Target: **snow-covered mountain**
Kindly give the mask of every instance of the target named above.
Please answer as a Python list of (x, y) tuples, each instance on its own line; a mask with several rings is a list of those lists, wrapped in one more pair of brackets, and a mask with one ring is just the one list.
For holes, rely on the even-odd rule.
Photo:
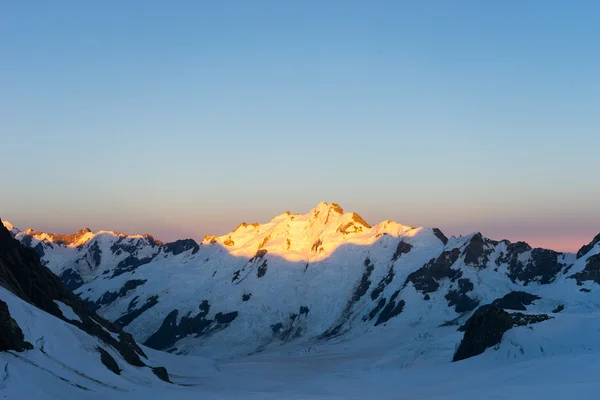
[(190, 239), (163, 244), (149, 235), (128, 235), (104, 231), (93, 233), (86, 228), (72, 235), (60, 235), (10, 228), (12, 233), (21, 243), (34, 248), (48, 267), (103, 317), (123, 327), (139, 341), (152, 348), (183, 354), (202, 355), (240, 355), (293, 346), (308, 352), (325, 343), (406, 338), (405, 363), (418, 363), (429, 357), (450, 362), (461, 345), (461, 359), (479, 353), (498, 343), (485, 343), (482, 348), (460, 341), (470, 333), (468, 328), (492, 322), (492, 329), (499, 323), (503, 332), (517, 325), (541, 326), (558, 317), (597, 310), (600, 303), (596, 283), (600, 282), (600, 236), (576, 254), (566, 254), (544, 249), (534, 249), (522, 242), (494, 241), (478, 233), (447, 239), (439, 229), (418, 228), (387, 221), (371, 226), (356, 213), (347, 213), (337, 204), (322, 203), (305, 215), (285, 213), (264, 224), (242, 224), (227, 235), (206, 238), (199, 244)]
[[(371, 227), (355, 213), (345, 213), (338, 205), (322, 203), (305, 215), (282, 214), (266, 224), (243, 224), (226, 236), (205, 238), (199, 245), (191, 239), (164, 244), (147, 235), (125, 235), (112, 232), (91, 233), (87, 228), (69, 236), (20, 230), (5, 222), (0, 234), (0, 394), (9, 399), (198, 398), (254, 399), (449, 398), (477, 399), (493, 395), (497, 398), (597, 398), (600, 348), (600, 291), (600, 234), (576, 254), (563, 254), (506, 241), (494, 241), (477, 234), (447, 239), (439, 230), (410, 227), (387, 221)], [(48, 269), (41, 268), (36, 254), (92, 307), (114, 325), (90, 311)], [(185, 355), (166, 354), (137, 344), (119, 329), (119, 324), (149, 346)], [(169, 377), (173, 384), (160, 381), (155, 374)], [(34, 249), (27, 249), (9, 236)]]
[(61, 281), (48, 269), (40, 265), (38, 256), (29, 248), (23, 246), (11, 237), (8, 230), (0, 226), (0, 366), (0, 393), (2, 398), (46, 398), (74, 388), (80, 391), (92, 391), (109, 388), (125, 391), (135, 385), (131, 383), (135, 381), (154, 386), (168, 385), (159, 380), (169, 381), (168, 371), (163, 367), (157, 366), (135, 342), (131, 335), (87, 309), (80, 299), (64, 287)]

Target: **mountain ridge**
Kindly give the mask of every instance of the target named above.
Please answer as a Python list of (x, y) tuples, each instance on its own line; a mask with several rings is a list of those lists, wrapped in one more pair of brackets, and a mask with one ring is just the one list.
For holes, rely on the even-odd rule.
[[(46, 264), (69, 285), (93, 308), (106, 318), (123, 326), (138, 340), (158, 349), (184, 354), (204, 355), (208, 352), (239, 354), (259, 352), (294, 342), (309, 346), (334, 340), (353, 340), (373, 334), (392, 334), (390, 329), (410, 335), (451, 335), (455, 347), (461, 338), (452, 333), (479, 308), (487, 304), (497, 304), (500, 299), (514, 292), (525, 291), (541, 299), (527, 307), (545, 315), (563, 306), (567, 311), (576, 310), (590, 297), (595, 298), (595, 284), (600, 281), (595, 255), (600, 251), (598, 242), (591, 241), (578, 255), (531, 247), (528, 243), (492, 240), (477, 232), (468, 235), (448, 238), (437, 228), (418, 228), (386, 220), (371, 226), (356, 213), (346, 212), (337, 204), (323, 202), (306, 214), (283, 213), (264, 224), (240, 224), (228, 234), (208, 237), (199, 243), (185, 239), (165, 244), (142, 235), (119, 236), (103, 232), (78, 246), (55, 243), (47, 237), (33, 237), (21, 232), (15, 236), (35, 248)], [(442, 353), (447, 360), (453, 359), (453, 349), (447, 346)], [(517, 321), (516, 317), (495, 313), (505, 321)]]
[[(0, 359), (5, 362), (2, 389), (6, 381), (14, 381), (9, 368), (22, 361), (34, 374), (47, 373), (57, 378), (66, 386), (72, 386), (84, 391), (90, 391), (89, 385), (109, 386), (105, 382), (113, 381), (122, 384), (133, 377), (144, 377), (150, 384), (148, 373), (170, 383), (167, 370), (163, 367), (151, 366), (152, 362), (130, 335), (87, 308), (82, 300), (64, 287), (60, 279), (47, 268), (41, 265), (36, 253), (13, 238), (11, 232), (2, 225), (0, 229), (0, 327)], [(79, 360), (85, 360), (85, 366), (79, 364)], [(84, 372), (73, 368), (83, 368)], [(77, 382), (85, 382), (85, 386)], [(91, 377), (96, 376), (102, 380)]]
[[(368, 229), (387, 224), (394, 224), (415, 229), (421, 229), (426, 228), (407, 225), (390, 220), (384, 220), (374, 225), (369, 224), (361, 215), (355, 212), (346, 212), (337, 202), (328, 203), (323, 201), (304, 214), (287, 211), (264, 223), (255, 222), (249, 223), (243, 222), (239, 224), (229, 232), (221, 235), (206, 234), (203, 238), (181, 238), (170, 241), (157, 240), (151, 233), (122, 233), (117, 231), (101, 229), (95, 232), (86, 227), (71, 233), (55, 233), (35, 230), (31, 228), (20, 230), (8, 221), (3, 221), (4, 226), (15, 236), (19, 234), (25, 234), (41, 241), (48, 241), (52, 243), (72, 245), (80, 245), (86, 242), (96, 235), (107, 234), (127, 238), (147, 238), (159, 245), (173, 245), (177, 242), (184, 241), (191, 243), (200, 244), (221, 239), (223, 242), (229, 236), (236, 234), (241, 229), (254, 229), (271, 224), (275, 221), (282, 218), (314, 215), (315, 219), (322, 212), (328, 215), (332, 212), (342, 215), (349, 214), (349, 221), (352, 220), (358, 225)], [(600, 241), (600, 232), (594, 239), (587, 243), (582, 244), (578, 251), (554, 251), (567, 254), (579, 254)], [(458, 237), (466, 237), (481, 233), (481, 231), (474, 231), (470, 233), (462, 234)], [(439, 228), (429, 228), (438, 232), (442, 237), (446, 237)], [(509, 241), (508, 239), (499, 239), (498, 242)], [(520, 240), (513, 243), (528, 243)]]

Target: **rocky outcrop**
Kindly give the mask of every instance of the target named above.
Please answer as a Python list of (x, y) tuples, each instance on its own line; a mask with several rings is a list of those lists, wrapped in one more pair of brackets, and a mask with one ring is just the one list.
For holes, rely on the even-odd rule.
[(146, 300), (145, 304), (139, 308), (134, 308), (137, 304), (137, 297), (132, 300), (129, 305), (127, 313), (124, 314), (115, 321), (115, 325), (116, 324), (122, 327), (129, 325), (132, 321), (138, 317), (143, 313), (158, 304), (158, 297), (159, 296), (155, 295), (150, 297)]
[(105, 350), (100, 347), (97, 347), (97, 350), (100, 354), (101, 361), (109, 370), (118, 375), (120, 375), (121, 370), (118, 365), (118, 364), (114, 358)]
[(406, 304), (404, 300), (400, 300), (396, 303), (396, 299), (400, 291), (396, 291), (391, 297), (390, 300), (381, 311), (375, 325), (376, 326), (386, 323), (391, 319), (399, 315), (403, 311)]
[(466, 265), (472, 266), (478, 269), (483, 269), (488, 266), (490, 254), (495, 250), (495, 246), (499, 243), (483, 237), (482, 233), (476, 233), (470, 240), (468, 244), (463, 251), (464, 261)]
[(582, 285), (584, 281), (593, 281), (596, 283), (600, 284), (600, 254), (596, 254), (589, 257), (587, 260), (586, 266), (583, 271), (574, 274), (569, 277), (573, 279), (576, 279), (578, 284)]
[(127, 272), (133, 271), (142, 265), (150, 263), (153, 259), (153, 257), (145, 257), (140, 259), (133, 255), (131, 255), (126, 258), (120, 262), (119, 262), (117, 266), (113, 271), (111, 279), (121, 275)]
[(147, 280), (132, 279), (134, 280), (128, 280), (118, 292), (107, 291), (96, 301), (94, 305), (95, 309), (97, 309), (104, 305), (110, 304), (119, 298), (127, 296), (129, 292), (133, 290), (139, 286), (143, 285)]
[(198, 243), (192, 239), (184, 239), (182, 240), (177, 240), (174, 242), (166, 243), (163, 247), (163, 251), (166, 253), (172, 253), (173, 255), (177, 255), (182, 253), (186, 251), (192, 250), (192, 254), (196, 254), (199, 250), (200, 247)]
[(453, 281), (462, 276), (462, 271), (450, 268), (457, 261), (461, 254), (459, 249), (456, 248), (449, 251), (445, 251), (438, 257), (429, 261), (428, 263), (408, 276), (405, 282), (405, 286), (409, 283), (413, 284), (416, 290), (420, 291), (424, 294), (436, 291), (439, 287), (439, 282), (443, 279), (449, 279)]
[(439, 228), (433, 228), (432, 230), (435, 236), (445, 245), (448, 243), (448, 239)]
[[(526, 286), (531, 282), (537, 282), (541, 284), (549, 284), (553, 282), (561, 271), (567, 265), (560, 262), (559, 258), (563, 254), (552, 250), (538, 248), (533, 249), (525, 243), (521, 242), (507, 245), (507, 252), (499, 257), (497, 263), (508, 263), (508, 276), (514, 283), (521, 282)], [(520, 255), (530, 250), (530, 256), (526, 262), (522, 261)]]
[(495, 300), (492, 304), (498, 308), (514, 310), (521, 311), (525, 311), (527, 305), (531, 305), (535, 300), (539, 300), (541, 297), (534, 295), (521, 291), (514, 291), (507, 294), (501, 298)]
[(538, 315), (527, 315), (520, 313), (511, 314), (492, 304), (481, 307), (458, 329), (465, 332), (463, 338), (453, 357), (453, 362), (460, 361), (481, 354), (487, 349), (492, 347), (500, 343), (505, 332), (516, 326), (523, 326), (544, 321), (552, 318), (544, 314)]
[(171, 383), (169, 375), (167, 369), (163, 367), (152, 367), (152, 372), (160, 379), (166, 382)]
[(192, 317), (190, 315), (182, 316), (178, 324), (178, 310), (174, 310), (167, 315), (159, 329), (146, 340), (145, 345), (158, 350), (166, 350), (171, 348), (178, 340), (190, 335), (194, 335), (197, 337), (210, 334), (225, 328), (239, 315), (237, 311), (226, 313), (217, 313), (213, 319), (207, 317), (211, 307), (207, 300), (203, 300), (199, 306), (199, 313)]
[(462, 313), (474, 310), (479, 304), (479, 300), (471, 297), (467, 294), (473, 290), (474, 286), (470, 279), (462, 278), (458, 280), (458, 287), (454, 289), (451, 289), (445, 297), (448, 302), (448, 306), (453, 307), (457, 313)]
[(64, 272), (59, 276), (67, 288), (71, 290), (75, 290), (80, 287), (84, 284), (83, 280), (80, 274), (71, 268), (64, 270)]
[(7, 304), (0, 299), (0, 351), (12, 350), (20, 352), (27, 350), (33, 349), (32, 343), (26, 342), (22, 331), (17, 323), (11, 316)]
[(578, 259), (584, 256), (590, 251), (591, 251), (594, 246), (600, 242), (600, 234), (598, 234), (589, 244), (582, 246), (579, 250), (576, 255), (577, 259)]

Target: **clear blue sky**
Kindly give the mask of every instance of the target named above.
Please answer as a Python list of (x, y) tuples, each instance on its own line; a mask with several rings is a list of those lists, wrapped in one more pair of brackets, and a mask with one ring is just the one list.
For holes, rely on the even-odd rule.
[(22, 227), (68, 232), (83, 226), (132, 232), (147, 231), (162, 239), (225, 233), (243, 220), (264, 222), (286, 210), (304, 213), (322, 200), (339, 202), (346, 209), (361, 213), (371, 224), (390, 218), (406, 224), (439, 227), (451, 235), (481, 230), (485, 235), (574, 250), (600, 231), (600, 22), (600, 1), (172, 1), (24, 1), (0, 2), (0, 140), (3, 168), (0, 196), (0, 216)]

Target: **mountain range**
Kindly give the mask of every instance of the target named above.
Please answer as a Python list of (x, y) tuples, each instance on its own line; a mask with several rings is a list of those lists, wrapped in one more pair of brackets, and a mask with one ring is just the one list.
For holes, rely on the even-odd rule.
[[(306, 214), (283, 213), (265, 224), (243, 223), (225, 236), (206, 236), (201, 243), (186, 239), (164, 244), (149, 235), (128, 235), (110, 231), (91, 232), (88, 228), (68, 235), (17, 229), (5, 221), (5, 226), (22, 245), (33, 248), (43, 263), (83, 300), (89, 309), (128, 332), (139, 342), (151, 348), (183, 355), (232, 357), (292, 349), (308, 353), (327, 343), (384, 343), (391, 338), (402, 338), (404, 365), (455, 361), (473, 356), (499, 344), (505, 332), (516, 326), (543, 327), (597, 309), (600, 278), (600, 234), (574, 254), (532, 247), (525, 243), (493, 240), (478, 233), (448, 238), (437, 228), (420, 228), (387, 221), (372, 226), (356, 213), (346, 212), (337, 204), (322, 202)], [(489, 329), (501, 331), (494, 340), (476, 337), (465, 343), (471, 333), (482, 333), (481, 324)]]

